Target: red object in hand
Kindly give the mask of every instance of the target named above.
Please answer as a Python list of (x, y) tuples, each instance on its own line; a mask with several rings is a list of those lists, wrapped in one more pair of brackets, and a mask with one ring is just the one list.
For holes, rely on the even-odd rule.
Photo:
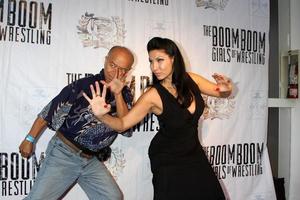
[(217, 91), (220, 91), (220, 88), (218, 87), (217, 86), (215, 90)]

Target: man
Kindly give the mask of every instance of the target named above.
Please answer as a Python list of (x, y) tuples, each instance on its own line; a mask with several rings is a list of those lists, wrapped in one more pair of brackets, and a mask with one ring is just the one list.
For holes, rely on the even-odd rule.
[[(35, 183), (26, 199), (59, 199), (77, 182), (85, 192), (90, 199), (117, 200), (122, 199), (122, 193), (114, 180), (102, 161), (108, 158), (107, 153), (110, 155), (110, 146), (117, 136), (116, 132), (95, 119), (89, 108), (88, 103), (81, 94), (84, 92), (90, 94), (90, 84), (103, 80), (108, 83), (107, 85), (110, 91), (106, 96), (106, 100), (112, 104), (112, 115), (124, 116), (132, 104), (132, 96), (129, 89), (125, 84), (125, 78), (134, 61), (133, 55), (129, 49), (120, 46), (116, 46), (110, 49), (105, 59), (104, 68), (98, 75), (81, 79), (67, 86), (47, 105), (43, 109), (33, 124), (31, 129), (19, 147), (20, 152), (22, 156), (28, 158), (32, 153), (36, 140), (47, 126), (51, 129), (57, 132), (50, 141), (46, 151), (46, 157), (36, 177)], [(122, 134), (131, 134), (129, 129)]]

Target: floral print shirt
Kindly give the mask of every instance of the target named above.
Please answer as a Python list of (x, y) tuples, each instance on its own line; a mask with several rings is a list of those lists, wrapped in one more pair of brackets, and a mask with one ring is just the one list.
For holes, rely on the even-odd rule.
[[(100, 73), (93, 76), (80, 79), (64, 87), (61, 92), (46, 105), (38, 115), (40, 117), (46, 120), (50, 129), (61, 132), (65, 137), (79, 147), (93, 152), (97, 152), (105, 147), (110, 146), (117, 136), (118, 133), (95, 118), (89, 108), (89, 104), (82, 94), (84, 92), (91, 97), (90, 84), (94, 84), (97, 81), (104, 80), (104, 69)], [(133, 97), (129, 88), (125, 86), (122, 91), (123, 97), (129, 109), (131, 109)], [(111, 115), (116, 115), (116, 103), (113, 95), (107, 91), (106, 102), (111, 104)], [(122, 133), (124, 135), (130, 137), (132, 134), (132, 128)]]

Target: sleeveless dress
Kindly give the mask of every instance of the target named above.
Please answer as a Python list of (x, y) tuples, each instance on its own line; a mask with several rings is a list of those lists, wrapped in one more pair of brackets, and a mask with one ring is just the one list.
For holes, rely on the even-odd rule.
[(222, 189), (204, 152), (198, 138), (198, 132), (197, 128), (199, 119), (204, 109), (204, 103), (198, 87), (194, 81), (189, 76), (189, 80), (197, 92), (194, 96), (196, 101), (196, 108), (194, 113), (190, 113), (188, 109), (182, 108), (173, 95), (159, 83), (153, 86), (159, 94), (163, 105), (163, 112), (158, 117), (160, 128), (152, 140), (149, 149), (149, 156), (151, 164), (151, 170), (153, 174), (154, 200), (218, 200), (225, 199)]

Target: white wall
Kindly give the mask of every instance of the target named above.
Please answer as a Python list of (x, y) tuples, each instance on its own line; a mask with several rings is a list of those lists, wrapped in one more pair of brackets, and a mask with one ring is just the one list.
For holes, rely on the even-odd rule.
[[(281, 108), (279, 113), (280, 113), (279, 119), (280, 123), (279, 128), (279, 156), (278, 177), (285, 177), (285, 182), (286, 196), (288, 200), (298, 200), (300, 195), (300, 174), (299, 170), (300, 166), (300, 143), (299, 145), (300, 137), (300, 100), (298, 99), (293, 102), (293, 106), (291, 109), (287, 108)], [(278, 0), (278, 8), (279, 36), (279, 51), (280, 53), (289, 49), (300, 49), (300, 11), (300, 0)]]
[[(299, 199), (300, 193), (300, 174), (299, 170), (300, 166), (300, 158), (299, 154), (300, 150), (300, 143), (299, 145), (300, 137), (300, 103), (298, 98), (297, 102), (296, 107), (292, 109), (291, 116), (292, 118), (291, 123), (291, 160), (290, 165), (290, 180), (289, 199), (294, 200)], [(290, 39), (291, 43), (291, 49), (300, 49), (300, 11), (299, 13), (300, 7), (300, 0), (291, 0), (290, 5), (290, 11), (291, 37)]]
[(291, 32), (291, 49), (300, 49), (300, 19), (300, 11), (299, 13), (300, 7), (300, 1), (298, 0), (290, 0), (290, 20), (291, 28), (290, 26)]
[[(290, 178), (290, 182), (289, 199), (294, 200), (299, 199), (300, 193), (300, 175), (299, 171), (300, 165), (300, 158), (299, 154), (300, 150), (300, 143), (299, 145), (300, 137), (299, 133), (300, 131), (300, 104), (298, 99), (296, 106), (292, 111), (291, 116), (292, 116), (291, 125), (291, 155)], [(291, 38), (290, 37), (291, 45), (291, 49), (300, 49), (300, 20), (299, 22), (300, 16), (300, 0), (290, 0), (290, 10)]]

